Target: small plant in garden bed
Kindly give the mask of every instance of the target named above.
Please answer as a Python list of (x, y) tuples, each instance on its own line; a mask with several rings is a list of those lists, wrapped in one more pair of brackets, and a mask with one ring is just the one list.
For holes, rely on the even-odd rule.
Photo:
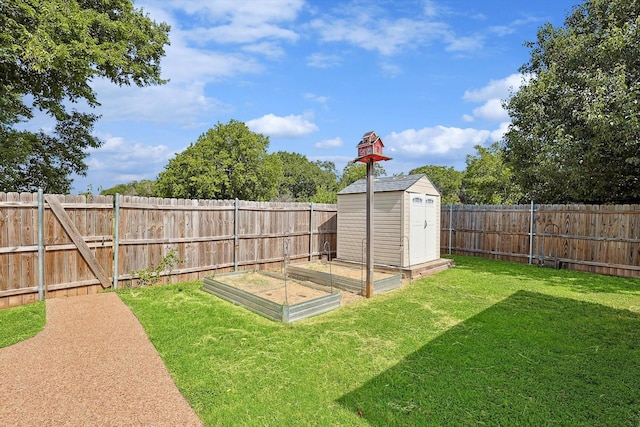
[[(155, 268), (139, 270), (132, 273), (132, 276), (138, 278), (137, 285), (141, 287), (150, 286), (154, 285), (158, 283), (162, 275), (166, 273), (171, 274), (171, 272), (179, 263), (183, 262), (179, 257), (176, 249), (171, 249), (163, 258), (159, 264)], [(129, 285), (132, 286), (133, 279)]]

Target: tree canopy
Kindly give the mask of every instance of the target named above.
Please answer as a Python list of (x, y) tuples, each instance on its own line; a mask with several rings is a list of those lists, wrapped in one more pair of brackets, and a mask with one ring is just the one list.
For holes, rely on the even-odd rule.
[(130, 196), (149, 197), (155, 197), (154, 187), (155, 183), (151, 180), (142, 180), (140, 181), (134, 181), (124, 184), (118, 184), (110, 188), (100, 191), (100, 195), (114, 195), (118, 194)]
[(409, 174), (425, 174), (438, 190), (441, 194), (441, 204), (456, 204), (460, 202), (460, 199), (458, 194), (461, 186), (463, 173), (459, 171), (457, 171), (452, 167), (430, 165), (426, 165), (414, 169), (409, 172)]
[[(365, 163), (357, 162), (349, 162), (343, 169), (338, 185), (338, 191), (359, 180), (367, 177), (367, 166)], [(379, 161), (374, 164), (373, 173), (375, 177), (383, 176), (387, 173)]]
[(314, 199), (319, 192), (330, 191), (335, 191), (337, 176), (334, 162), (317, 161), (313, 162), (308, 160), (306, 156), (298, 153), (292, 153), (284, 151), (279, 151), (274, 154), (282, 163), (283, 171), (283, 175), (278, 187), (278, 200), (304, 202), (314, 201)]
[(530, 78), (505, 104), (513, 122), (504, 139), (505, 158), (527, 197), (541, 203), (621, 203), (638, 202), (640, 196), (640, 2), (625, 0), (588, 0), (569, 13), (561, 29), (548, 24), (539, 29), (536, 42), (527, 43), (531, 50), (531, 58), (520, 70)]
[[(2, 0), (0, 7), (0, 191), (33, 191), (39, 187), (49, 192), (68, 193), (71, 183), (70, 174), (86, 175), (86, 149), (100, 147), (101, 141), (92, 134), (93, 126), (99, 116), (74, 109), (68, 110), (68, 105), (82, 101), (92, 108), (100, 104), (89, 82), (96, 78), (105, 78), (116, 84), (146, 86), (165, 82), (160, 76), (160, 60), (164, 55), (164, 46), (169, 43), (167, 24), (154, 22), (140, 9), (135, 8), (131, 0), (107, 0), (98, 2), (85, 0), (50, 0), (34, 1)], [(34, 110), (42, 111), (56, 121), (55, 130), (51, 133), (26, 131), (26, 123), (34, 117)]]
[(460, 195), (463, 203), (468, 204), (515, 204), (520, 202), (523, 196), (519, 186), (514, 182), (512, 170), (503, 162), (503, 153), (499, 143), (495, 142), (488, 147), (484, 147), (480, 145), (475, 145), (476, 155), (466, 155), (466, 168), (462, 176)]
[(171, 159), (163, 171), (159, 174), (155, 184), (155, 192), (160, 197), (216, 199), (235, 199), (265, 201), (272, 200), (276, 197), (279, 183), (283, 176), (282, 164), (279, 158), (272, 154), (266, 154), (269, 143), (268, 137), (251, 132), (244, 123), (232, 120), (226, 124), (218, 123), (199, 137), (197, 141)]

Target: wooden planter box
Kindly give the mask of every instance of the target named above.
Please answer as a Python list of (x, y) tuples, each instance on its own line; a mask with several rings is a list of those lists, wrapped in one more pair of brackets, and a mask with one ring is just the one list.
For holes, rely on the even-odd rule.
[(340, 306), (340, 293), (335, 293), (329, 294), (302, 302), (290, 305), (280, 304), (251, 293), (226, 284), (222, 282), (225, 276), (236, 276), (243, 273), (231, 273), (226, 275), (219, 275), (215, 277), (205, 277), (203, 280), (203, 290), (204, 290), (228, 301), (246, 308), (254, 312), (276, 321), (288, 323), (330, 311)]

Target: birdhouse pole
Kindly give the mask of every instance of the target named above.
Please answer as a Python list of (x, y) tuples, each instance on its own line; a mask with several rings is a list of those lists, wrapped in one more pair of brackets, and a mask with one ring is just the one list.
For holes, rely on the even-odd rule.
[(366, 182), (366, 245), (366, 268), (367, 272), (366, 277), (366, 281), (365, 294), (366, 298), (371, 298), (373, 295), (374, 271), (374, 224), (373, 220), (374, 204), (374, 162), (372, 159), (368, 159), (366, 163), (366, 169), (367, 173)]
[(392, 159), (382, 154), (382, 147), (384, 146), (381, 139), (372, 131), (364, 134), (362, 139), (358, 146), (358, 156), (355, 161), (366, 163), (366, 246), (366, 267), (367, 271), (366, 278), (365, 296), (370, 299), (373, 295), (374, 285), (374, 162), (390, 160)]

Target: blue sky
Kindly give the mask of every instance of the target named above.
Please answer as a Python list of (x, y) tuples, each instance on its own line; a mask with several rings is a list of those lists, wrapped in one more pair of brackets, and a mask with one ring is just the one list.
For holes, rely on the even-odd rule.
[(171, 24), (170, 44), (162, 63), (162, 76), (170, 81), (167, 85), (143, 88), (118, 87), (100, 79), (92, 83), (102, 105), (94, 111), (102, 116), (94, 129), (105, 145), (90, 152), (88, 176), (75, 178), (72, 192), (95, 191), (135, 180), (154, 179), (167, 162), (215, 124), (233, 119), (245, 122), (251, 130), (270, 137), (270, 153), (282, 150), (304, 154), (311, 160), (331, 160), (339, 171), (357, 155), (356, 146), (364, 132), (373, 130), (384, 139), (385, 154), (394, 159), (383, 164), (387, 174), (404, 173), (421, 165), (442, 165), (464, 170), (466, 155), (475, 153), (474, 145), (487, 145), (501, 138), (510, 121), (500, 104), (523, 81), (517, 70), (530, 56), (523, 42), (535, 40), (537, 29), (546, 22), (561, 26), (566, 14), (580, 1), (460, 0), (345, 1), (299, 0), (150, 0), (134, 3), (155, 20)]

